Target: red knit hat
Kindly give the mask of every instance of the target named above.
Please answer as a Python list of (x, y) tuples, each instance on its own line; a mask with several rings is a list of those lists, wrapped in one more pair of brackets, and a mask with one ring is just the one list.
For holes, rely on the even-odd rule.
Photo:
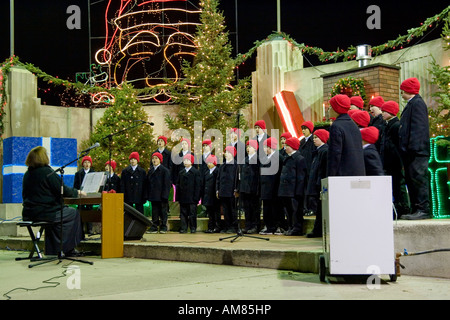
[(380, 96), (378, 96), (373, 98), (369, 101), (369, 105), (371, 105), (381, 108), (384, 102), (384, 99)]
[(228, 146), (225, 148), (225, 152), (229, 152), (230, 153), (234, 156), (236, 155), (236, 148), (232, 146)]
[(189, 153), (183, 156), (183, 160), (190, 160), (191, 164), (194, 164), (194, 156), (191, 154)]
[(241, 135), (241, 130), (237, 128), (231, 128), (230, 131), (230, 133), (236, 133), (238, 136), (239, 138)]
[(361, 110), (356, 110), (356, 112), (351, 113), (351, 117), (359, 126), (364, 127), (364, 128), (368, 126), (370, 122), (370, 116), (368, 112)]
[(163, 158), (162, 154), (158, 152), (154, 152), (152, 155), (152, 158), (156, 156), (157, 157), (159, 158), (161, 163), (163, 162)]
[(379, 135), (379, 131), (376, 127), (372, 126), (368, 126), (370, 127), (364, 128), (360, 130), (362, 139), (370, 144), (375, 144), (378, 139)]
[(292, 137), (291, 133), (289, 132), (284, 132), (281, 136), (280, 138), (283, 138), (283, 136), (286, 140)]
[(304, 121), (306, 122), (303, 122), (301, 126), (304, 126), (308, 128), (310, 132), (313, 132), (314, 128), (314, 126), (313, 122), (309, 121)]
[(269, 138), (265, 140), (263, 144), (268, 147), (274, 150), (278, 148), (277, 147), (278, 143), (276, 139), (272, 137), (269, 137)]
[(364, 105), (364, 99), (363, 101), (362, 97), (358, 96), (353, 96), (350, 98), (351, 104), (352, 105), (354, 105), (360, 109), (363, 109)]
[(418, 94), (420, 89), (420, 83), (418, 79), (413, 77), (414, 78), (409, 78), (403, 81), (400, 86), (400, 89), (404, 91), (405, 92), (412, 94)]
[(330, 100), (330, 104), (334, 111), (335, 111), (340, 114), (346, 114), (350, 108), (350, 99), (347, 95), (341, 94), (340, 94), (333, 96)]
[(139, 156), (138, 152), (132, 152), (129, 157), (129, 161), (130, 160), (133, 158), (137, 160), (139, 163)]
[(212, 164), (217, 165), (217, 157), (214, 155), (210, 155), (206, 158), (205, 162), (206, 160), (206, 163), (214, 163)]
[(266, 124), (264, 120), (259, 120), (255, 122), (254, 126), (258, 126), (262, 129), (265, 130), (266, 128)]
[(90, 156), (84, 156), (82, 159), (82, 163), (81, 161), (82, 165), (85, 161), (89, 161), (91, 164), (91, 165), (93, 164), (92, 159)]
[(161, 139), (165, 142), (166, 145), (167, 143), (167, 138), (164, 136), (159, 136), (157, 140), (157, 141)]
[(211, 146), (212, 142), (210, 139), (206, 139), (202, 141), (202, 145), (206, 145), (204, 144)]
[(116, 162), (117, 161), (111, 160), (111, 165), (109, 159), (105, 164), (106, 165), (104, 166), (109, 165), (112, 167), (113, 171), (115, 170), (117, 165)]
[(298, 150), (299, 146), (300, 146), (300, 142), (297, 138), (293, 137), (290, 138), (286, 140), (286, 144), (292, 148), (292, 149), (297, 150)]
[(398, 114), (399, 110), (399, 104), (394, 101), (387, 101), (382, 105), (381, 110), (389, 113), (395, 116)]
[(324, 129), (319, 129), (315, 131), (314, 132), (313, 134), (319, 138), (323, 143), (327, 143), (327, 142), (329, 138), (329, 131), (328, 131)]
[(247, 140), (247, 145), (250, 145), (248, 146), (255, 148), (253, 149), (258, 150), (259, 145), (257, 141), (258, 140), (249, 140), (248, 142)]

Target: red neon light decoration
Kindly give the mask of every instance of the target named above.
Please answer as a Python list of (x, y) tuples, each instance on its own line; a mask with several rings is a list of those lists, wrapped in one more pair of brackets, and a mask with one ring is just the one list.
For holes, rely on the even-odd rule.
[(284, 130), (291, 133), (293, 137), (299, 138), (303, 136), (301, 125), (304, 121), (303, 117), (293, 92), (287, 91), (281, 91), (273, 97), (277, 110), (279, 116), (283, 125)]

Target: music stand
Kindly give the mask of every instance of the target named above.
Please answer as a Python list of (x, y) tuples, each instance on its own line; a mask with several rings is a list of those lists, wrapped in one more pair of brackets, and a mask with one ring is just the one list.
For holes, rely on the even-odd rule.
[[(238, 239), (240, 237), (245, 237), (268, 241), (271, 239), (261, 237), (248, 235), (243, 233), (241, 229), (241, 211), (242, 211), (240, 207), (241, 201), (240, 201), (235, 197), (235, 203), (236, 208), (238, 211), (237, 232), (235, 235), (230, 236), (222, 238), (219, 238), (220, 241), (228, 239), (233, 238), (230, 242), (232, 243)], [(241, 114), (239, 110), (236, 115), (237, 117), (237, 123), (238, 135), (240, 131), (240, 118)], [(236, 170), (235, 181), (235, 186), (234, 190), (237, 190), (237, 185), (239, 174), (239, 168), (238, 166)]]
[(29, 264), (29, 268), (39, 265), (57, 260), (61, 263), (63, 259), (89, 264), (93, 266), (93, 262), (81, 260), (66, 256), (63, 251), (63, 219), (64, 197), (64, 168), (69, 165), (76, 161), (85, 156), (89, 153), (89, 149), (88, 151), (80, 153), (79, 157), (57, 169), (51, 173), (46, 176), (48, 177), (52, 175), (57, 173), (55, 172), (60, 172), (61, 180), (61, 185), (60, 210), (60, 251), (58, 256), (53, 257), (35, 264)]

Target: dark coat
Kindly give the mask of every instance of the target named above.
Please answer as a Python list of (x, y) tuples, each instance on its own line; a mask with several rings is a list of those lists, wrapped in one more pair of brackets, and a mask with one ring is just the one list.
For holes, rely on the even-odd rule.
[(124, 202), (130, 204), (142, 204), (146, 202), (146, 172), (143, 168), (138, 165), (134, 171), (131, 166), (126, 167), (121, 174), (121, 190), (124, 194)]
[(306, 185), (305, 184), (307, 172), (306, 159), (300, 154), (299, 150), (290, 156), (285, 157), (283, 162), (282, 169), (280, 175), (280, 180), (278, 190), (278, 197), (292, 197), (300, 196), (304, 194)]
[(265, 133), (264, 134), (261, 140), (259, 142), (258, 140), (258, 136), (255, 136), (249, 140), (254, 140), (258, 141), (258, 149), (257, 151), (258, 159), (261, 158), (261, 154), (264, 158), (265, 157), (264, 148), (264, 141), (268, 139), (270, 136)]
[(247, 156), (247, 152), (246, 147), (244, 143), (238, 140), (233, 146), (233, 143), (229, 144), (231, 146), (235, 147), (236, 151), (236, 154), (234, 158), (237, 164), (239, 165), (244, 163), (245, 161), (245, 157)]
[[(82, 168), (76, 172), (75, 175), (74, 179), (73, 188), (75, 188), (79, 190), (81, 189), (82, 183), (86, 174), (84, 168)], [(96, 171), (92, 168), (90, 168), (88, 172), (89, 173), (94, 172)]]
[[(178, 175), (180, 171), (184, 169), (183, 154), (181, 150), (175, 157), (173, 160), (172, 169), (172, 176), (171, 174), (172, 179), (172, 183), (175, 184), (178, 180)], [(194, 162), (191, 166), (199, 170), (199, 162), (196, 156), (194, 154)], [(193, 153), (189, 151), (187, 154), (192, 154), (193, 156)]]
[(330, 127), (329, 131), (330, 135), (328, 142), (328, 176), (364, 176), (365, 174), (364, 159), (362, 147), (362, 138), (359, 130), (348, 114), (340, 114)]
[(380, 156), (383, 166), (386, 171), (390, 173), (399, 172), (403, 169), (403, 165), (402, 160), (400, 155), (399, 142), (399, 137), (398, 133), (400, 126), (400, 120), (396, 117), (387, 122), (381, 135)]
[(399, 145), (401, 151), (413, 156), (430, 156), (430, 146), (429, 127), (428, 110), (426, 105), (421, 96), (417, 94), (407, 103), (401, 115), (399, 133)]
[(151, 201), (167, 201), (168, 199), (171, 186), (169, 169), (162, 165), (155, 169), (153, 165), (149, 170), (146, 177), (147, 183), (147, 200)]
[(234, 162), (229, 164), (225, 163), (220, 166), (216, 182), (216, 189), (219, 193), (219, 198), (225, 198), (234, 197), (234, 192), (236, 187), (237, 171), (237, 164), (233, 161)]
[(266, 156), (260, 158), (261, 163), (260, 170), (260, 196), (262, 200), (268, 200), (276, 198), (278, 194), (278, 190), (280, 174), (282, 167), (283, 157), (276, 150), (273, 155), (269, 158)]
[(216, 196), (216, 182), (218, 174), (219, 169), (217, 166), (211, 174), (209, 169), (204, 172), (203, 178), (203, 182), (202, 184), (203, 186), (201, 198), (202, 198), (202, 204), (206, 206), (213, 206), (217, 204), (218, 200)]
[(178, 174), (178, 179), (176, 185), (176, 199), (179, 203), (184, 204), (196, 204), (199, 202), (200, 198), (202, 183), (200, 173), (200, 171), (193, 166), (192, 166), (187, 173), (184, 167)]
[[(380, 136), (381, 138), (381, 134), (383, 131), (385, 126), (385, 122), (383, 119), (381, 114), (373, 118), (371, 115), (371, 119), (369, 125), (369, 126), (373, 126), (377, 128), (379, 130)], [(378, 151), (380, 151), (381, 145), (381, 139), (378, 139), (375, 144), (376, 147)]]
[(366, 175), (369, 176), (377, 176), (384, 175), (384, 172), (379, 154), (374, 144), (370, 144), (363, 148)]
[(155, 153), (156, 152), (161, 153), (163, 157), (163, 161), (160, 163), (169, 170), (170, 175), (172, 175), (172, 172), (173, 162), (171, 158), (171, 151), (166, 148), (165, 147), (162, 153), (157, 149), (153, 152)]
[(250, 162), (248, 156), (245, 159), (245, 164), (239, 165), (239, 186), (238, 188), (239, 192), (251, 194), (255, 194), (255, 195), (259, 193), (259, 183), (260, 165), (257, 158), (256, 153), (252, 158)]
[(324, 144), (313, 152), (313, 159), (309, 176), (307, 189), (306, 190), (306, 195), (319, 195), (321, 190), (321, 180), (327, 177), (327, 168), (328, 148), (328, 144)]
[(307, 170), (309, 172), (312, 162), (312, 154), (313, 152), (316, 148), (313, 141), (313, 136), (312, 134), (306, 142), (306, 139), (302, 139), (300, 142), (300, 146), (298, 150), (300, 153), (305, 159)]
[[(105, 185), (103, 191), (115, 190), (118, 194), (119, 193), (121, 192), (120, 187), (121, 189), (120, 182), (120, 177), (116, 174), (114, 173), (112, 177), (109, 178), (111, 180), (109, 181), (107, 177), (105, 181)], [(109, 184), (109, 183), (110, 182), (110, 183), (110, 187)]]
[[(32, 168), (30, 166), (24, 175), (23, 180), (22, 196), (23, 200), (23, 209), (22, 213), (24, 220), (33, 220), (54, 221), (57, 213), (59, 213), (61, 208), (61, 178), (57, 173), (51, 174), (54, 170), (49, 166), (42, 166), (44, 167)], [(78, 197), (78, 190), (64, 185), (63, 190), (64, 197)]]

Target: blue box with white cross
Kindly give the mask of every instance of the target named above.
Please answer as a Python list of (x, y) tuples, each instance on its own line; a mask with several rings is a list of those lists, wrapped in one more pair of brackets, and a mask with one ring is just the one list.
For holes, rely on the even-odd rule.
[(68, 165), (67, 164), (77, 158), (77, 140), (69, 138), (33, 137), (10, 137), (3, 140), (3, 166), (2, 170), (3, 176), (3, 203), (22, 203), (22, 184), (23, 176), (27, 169), (25, 163), (27, 155), (34, 147), (41, 146), (45, 147), (49, 155), (50, 165), (53, 169), (57, 169), (62, 166), (67, 165), (64, 170), (64, 184), (73, 187), (74, 177), (78, 167), (76, 161)]

